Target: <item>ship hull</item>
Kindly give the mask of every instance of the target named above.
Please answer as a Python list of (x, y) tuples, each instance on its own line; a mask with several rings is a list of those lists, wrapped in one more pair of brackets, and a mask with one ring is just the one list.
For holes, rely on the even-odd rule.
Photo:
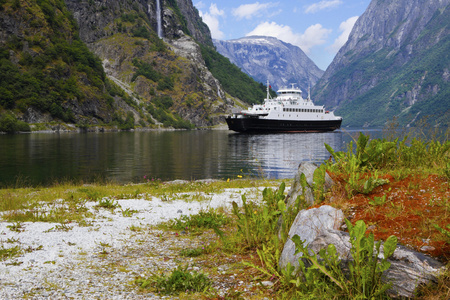
[(262, 133), (285, 132), (324, 132), (333, 131), (340, 128), (342, 119), (332, 120), (279, 120), (255, 118), (239, 118), (227, 117), (226, 119), (229, 129), (237, 132), (248, 133)]

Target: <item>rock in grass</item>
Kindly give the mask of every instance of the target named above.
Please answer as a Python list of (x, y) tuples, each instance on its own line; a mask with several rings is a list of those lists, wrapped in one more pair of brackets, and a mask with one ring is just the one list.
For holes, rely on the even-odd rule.
[(299, 267), (298, 259), (301, 255), (301, 253), (295, 254), (295, 245), (291, 239), (294, 235), (298, 235), (305, 243), (305, 245), (309, 244), (316, 239), (317, 236), (330, 229), (338, 229), (341, 225), (344, 219), (344, 215), (342, 211), (327, 205), (325, 205), (318, 208), (300, 211), (296, 217), (289, 231), (289, 237), (284, 246), (279, 262), (280, 268), (286, 268), (289, 262), (292, 266)]
[[(309, 186), (313, 186), (313, 177), (314, 171), (319, 167), (315, 164), (310, 162), (303, 162), (300, 163), (296, 174), (290, 190), (286, 198), (286, 202), (288, 207), (295, 205), (295, 202), (298, 196), (302, 195), (303, 189), (300, 180), (301, 174), (303, 173)], [(308, 206), (312, 206), (314, 203), (314, 198), (312, 189), (310, 187), (306, 187), (305, 194), (305, 201)], [(334, 183), (330, 176), (325, 172), (325, 180), (324, 191), (327, 192), (331, 188)]]
[[(426, 285), (437, 280), (437, 276), (445, 270), (445, 266), (437, 260), (420, 253), (399, 245), (388, 260), (391, 264), (390, 268), (384, 272), (382, 279), (383, 283), (392, 283), (392, 287), (388, 289), (387, 294), (392, 297), (397, 298), (414, 298), (416, 289), (422, 284)], [(350, 252), (351, 246), (349, 233), (329, 228), (329, 224), (321, 229), (317, 228), (322, 231), (311, 241), (310, 240), (314, 234), (300, 236), (304, 239), (308, 245), (308, 249), (317, 253), (322, 249), (326, 249), (330, 243), (334, 245), (341, 261), (340, 264), (342, 270), (348, 277), (349, 273), (348, 265), (353, 259)], [(286, 247), (287, 242), (280, 261), (280, 267), (283, 259), (284, 268), (289, 261), (293, 266), (293, 260), (297, 261), (296, 267), (298, 264), (298, 257), (293, 255), (290, 249)], [(311, 215), (301, 214), (300, 217), (307, 217), (299, 223), (310, 223), (307, 220), (324, 218), (329, 219), (317, 211)], [(292, 231), (306, 230), (309, 226), (300, 226), (290, 230)], [(381, 247), (380, 258), (382, 254), (383, 247)], [(284, 258), (283, 255), (289, 256)]]

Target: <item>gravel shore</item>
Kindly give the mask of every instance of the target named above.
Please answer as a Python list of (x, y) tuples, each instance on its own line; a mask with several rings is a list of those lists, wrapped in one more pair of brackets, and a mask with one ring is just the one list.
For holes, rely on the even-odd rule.
[[(18, 231), (12, 229), (13, 223), (0, 222), (0, 250), (19, 246), (22, 255), (0, 260), (0, 299), (153, 299), (168, 298), (147, 292), (143, 293), (133, 282), (137, 276), (148, 276), (153, 272), (164, 270), (169, 271), (177, 267), (180, 257), (176, 257), (180, 249), (201, 243), (194, 238), (180, 238), (178, 233), (159, 230), (154, 225), (185, 215), (195, 214), (204, 209), (223, 207), (228, 208), (234, 200), (240, 205), (241, 195), (245, 193), (249, 199), (261, 195), (261, 188), (250, 188), (246, 189), (228, 189), (221, 193), (202, 195), (203, 202), (194, 201), (188, 202), (180, 200), (165, 201), (161, 198), (116, 200), (121, 207), (113, 210), (95, 207), (98, 202), (87, 202), (86, 206), (95, 216), (86, 220), (86, 227), (74, 222), (66, 225), (37, 222), (24, 222)], [(130, 216), (125, 216), (121, 211), (138, 211)], [(216, 290), (224, 289), (219, 283), (215, 283)], [(188, 263), (191, 258), (183, 258)]]

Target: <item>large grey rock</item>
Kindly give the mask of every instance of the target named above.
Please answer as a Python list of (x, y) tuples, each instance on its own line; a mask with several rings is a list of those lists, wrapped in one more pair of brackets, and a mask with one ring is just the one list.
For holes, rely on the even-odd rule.
[(351, 260), (351, 252), (350, 254), (351, 246), (349, 233), (334, 229), (331, 229), (322, 231), (308, 246), (308, 249), (314, 252), (314, 253), (318, 253), (321, 249), (326, 249), (330, 243), (334, 245), (339, 256), (339, 259), (344, 260)]
[(299, 267), (298, 260), (302, 253), (295, 254), (295, 245), (291, 239), (294, 235), (298, 235), (300, 239), (304, 241), (306, 245), (313, 241), (324, 232), (330, 229), (338, 229), (341, 225), (344, 219), (344, 215), (342, 211), (326, 205), (320, 207), (307, 210), (303, 210), (299, 212), (294, 221), (289, 232), (289, 237), (284, 246), (279, 262), (279, 266), (284, 269), (289, 263), (295, 267)]
[(445, 267), (443, 264), (434, 259), (414, 251), (402, 246), (398, 246), (393, 255), (389, 260), (391, 262), (391, 266), (384, 274), (386, 280), (393, 283), (392, 287), (388, 292), (391, 296), (413, 298), (414, 296), (414, 292), (419, 285), (428, 284), (437, 280), (437, 276), (444, 271)]
[[(302, 195), (303, 189), (300, 183), (300, 177), (302, 173), (305, 174), (306, 180), (309, 186), (313, 186), (313, 177), (314, 171), (319, 167), (315, 164), (310, 162), (303, 162), (300, 163), (296, 174), (293, 182), (291, 188), (286, 197), (286, 202), (288, 207), (293, 206), (298, 196)], [(306, 186), (305, 195), (305, 200), (307, 205), (312, 206), (315, 200), (313, 194), (312, 189)], [(325, 182), (324, 191), (327, 192), (333, 186), (333, 181), (330, 176), (326, 172), (325, 177)]]
[[(383, 275), (382, 281), (392, 283), (392, 287), (387, 291), (390, 296), (395, 297), (400, 297), (413, 298), (415, 291), (420, 284), (427, 284), (436, 280), (438, 275), (445, 269), (444, 265), (436, 260), (400, 245), (398, 245), (394, 253), (388, 260), (392, 265)], [(327, 248), (329, 244), (334, 244), (341, 261), (341, 268), (344, 273), (348, 273), (347, 265), (353, 259), (350, 252), (351, 246), (349, 233), (331, 229), (322, 231), (308, 246), (308, 249), (317, 253), (322, 249)], [(383, 258), (383, 247), (381, 247), (379, 258)]]

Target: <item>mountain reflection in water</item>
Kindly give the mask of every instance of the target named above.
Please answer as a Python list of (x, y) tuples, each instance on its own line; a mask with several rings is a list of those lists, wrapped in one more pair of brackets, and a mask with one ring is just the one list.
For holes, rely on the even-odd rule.
[(346, 134), (340, 131), (325, 133), (301, 133), (253, 135), (239, 134), (225, 130), (217, 130), (207, 131), (196, 130), (192, 131), (155, 131), (72, 134), (68, 133), (54, 134), (42, 134), (0, 135), (0, 186), (13, 186), (18, 179), (28, 184), (44, 185), (63, 180), (68, 180), (88, 182), (100, 179), (122, 183), (135, 182), (143, 182), (145, 178), (167, 180), (183, 179), (190, 180), (211, 178), (222, 179), (244, 177), (249, 176), (263, 178), (292, 178), (300, 162), (309, 161), (320, 163), (330, 156), (323, 143), (328, 144), (336, 150), (342, 150)]

